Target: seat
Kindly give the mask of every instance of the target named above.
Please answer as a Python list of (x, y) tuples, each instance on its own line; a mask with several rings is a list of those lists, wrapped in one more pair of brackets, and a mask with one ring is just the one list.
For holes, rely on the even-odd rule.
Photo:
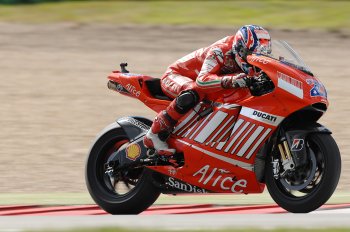
[(160, 81), (160, 79), (158, 78), (153, 78), (155, 79), (146, 80), (145, 83), (152, 96), (157, 99), (164, 100), (166, 100), (171, 101), (172, 99), (165, 95), (161, 88)]

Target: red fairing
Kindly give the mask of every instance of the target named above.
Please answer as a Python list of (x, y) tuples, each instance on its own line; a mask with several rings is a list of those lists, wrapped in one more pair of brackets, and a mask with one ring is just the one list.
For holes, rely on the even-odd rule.
[(165, 100), (155, 99), (150, 92), (150, 91), (145, 84), (145, 81), (154, 79), (152, 77), (140, 74), (128, 73), (122, 73), (118, 71), (115, 71), (109, 75), (108, 78), (110, 80), (121, 85), (117, 90), (120, 93), (127, 96), (139, 99), (141, 101), (150, 108), (156, 112), (159, 112), (165, 109), (169, 104), (171, 100)]
[[(276, 60), (263, 56), (249, 55), (247, 61), (252, 65), (260, 68), (271, 79), (275, 87), (271, 92), (258, 96), (253, 96), (247, 88), (228, 90), (218, 88), (213, 85), (212, 92), (205, 95), (212, 103), (200, 103), (177, 123), (173, 132), (168, 141), (170, 147), (175, 148), (179, 152), (183, 152), (185, 159), (185, 165), (179, 168), (168, 166), (158, 166), (149, 168), (183, 181), (187, 183), (204, 189), (209, 192), (230, 193), (261, 193), (264, 189), (264, 184), (258, 182), (254, 170), (255, 156), (264, 143), (274, 132), (283, 120), (294, 112), (315, 103), (322, 103), (328, 105), (325, 89), (319, 80), (314, 77)], [(145, 82), (153, 77), (136, 74), (123, 74), (119, 72), (114, 72), (108, 78), (113, 81), (120, 84), (123, 88), (117, 88), (120, 93), (136, 98), (157, 112), (167, 107), (171, 101), (157, 99), (153, 97)], [(183, 72), (184, 69), (190, 69), (187, 74), (194, 80), (197, 72), (202, 73), (194, 63), (185, 61), (170, 66), (173, 71)], [(213, 55), (214, 50), (211, 48), (206, 51), (196, 51), (192, 56), (204, 61), (209, 53)], [(215, 80), (215, 74), (206, 73), (200, 76), (200, 80), (206, 81)], [(190, 64), (195, 66), (184, 66), (178, 64)], [(228, 51), (228, 48), (220, 47), (224, 51)], [(224, 67), (220, 65), (214, 67), (217, 73), (217, 67)], [(201, 112), (210, 112), (202, 116)], [(206, 111), (209, 107), (212, 111)], [(215, 59), (219, 63), (216, 55)]]

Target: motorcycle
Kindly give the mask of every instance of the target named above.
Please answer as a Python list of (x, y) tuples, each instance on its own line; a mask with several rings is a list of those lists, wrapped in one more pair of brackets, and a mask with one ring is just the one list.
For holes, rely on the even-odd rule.
[[(259, 54), (248, 55), (247, 62), (254, 67), (257, 75), (251, 79), (249, 88), (232, 89), (210, 94), (181, 119), (168, 139), (168, 144), (178, 152), (172, 156), (158, 156), (153, 149), (147, 149), (143, 143), (143, 137), (152, 124), (152, 120), (137, 116), (122, 117), (105, 128), (97, 137), (89, 153), (86, 165), (86, 184), (92, 198), (101, 208), (111, 214), (137, 214), (143, 212), (156, 201), (160, 194), (201, 194), (212, 193), (239, 194), (262, 193), (266, 185), (273, 200), (282, 208), (292, 213), (307, 213), (320, 207), (329, 199), (335, 190), (339, 180), (341, 168), (341, 159), (338, 147), (331, 135), (331, 131), (317, 122), (328, 109), (327, 92), (320, 80), (315, 77), (296, 52), (284, 41), (273, 41), (273, 54), (268, 56)], [(141, 101), (156, 112), (166, 109), (171, 100), (163, 92), (160, 86), (160, 79), (140, 74), (129, 73), (126, 69), (126, 64), (121, 64), (121, 71), (114, 71), (109, 75), (108, 88)]]

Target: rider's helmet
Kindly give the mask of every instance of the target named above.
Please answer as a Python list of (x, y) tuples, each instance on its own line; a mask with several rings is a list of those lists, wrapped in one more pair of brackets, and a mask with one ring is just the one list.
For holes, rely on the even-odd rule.
[(268, 55), (271, 53), (271, 38), (267, 30), (266, 30), (260, 26), (254, 25), (245, 25), (239, 29), (235, 36), (233, 44), (233, 53), (235, 57), (236, 62), (241, 68), (244, 72), (249, 73), (250, 66), (247, 62), (247, 55), (254, 53)]

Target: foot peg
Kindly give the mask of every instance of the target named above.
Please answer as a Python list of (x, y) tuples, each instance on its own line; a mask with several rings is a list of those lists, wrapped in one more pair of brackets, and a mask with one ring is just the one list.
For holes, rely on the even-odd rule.
[(184, 162), (184, 158), (183, 153), (176, 153), (173, 155), (159, 155), (156, 151), (155, 149), (147, 149), (147, 155), (148, 159), (153, 160), (156, 164), (157, 165), (170, 165), (176, 167), (183, 166)]
[(157, 155), (156, 150), (151, 148), (148, 148), (147, 151), (147, 156), (148, 158), (152, 158)]

